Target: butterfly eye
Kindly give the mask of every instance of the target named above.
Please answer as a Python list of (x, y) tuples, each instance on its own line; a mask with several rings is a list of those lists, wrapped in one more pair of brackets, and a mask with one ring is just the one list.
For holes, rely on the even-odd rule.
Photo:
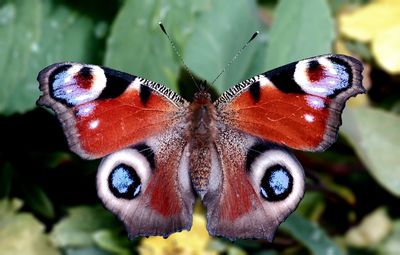
[(141, 190), (141, 183), (140, 179), (135, 170), (135, 169), (128, 165), (124, 164), (119, 164), (112, 170), (109, 176), (108, 181), (109, 187), (111, 191), (115, 196), (119, 198), (132, 199), (138, 196)]
[(262, 197), (268, 201), (279, 201), (284, 199), (291, 193), (293, 184), (293, 178), (289, 171), (285, 167), (281, 165), (275, 165), (270, 167), (266, 170), (264, 175), (261, 180), (260, 191)]

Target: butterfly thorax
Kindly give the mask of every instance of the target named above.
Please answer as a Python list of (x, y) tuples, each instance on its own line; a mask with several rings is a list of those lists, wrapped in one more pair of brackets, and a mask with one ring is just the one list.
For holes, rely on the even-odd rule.
[(190, 169), (190, 176), (192, 181), (193, 187), (200, 197), (204, 197), (204, 193), (207, 188), (211, 169), (211, 147), (217, 132), (215, 126), (216, 113), (215, 108), (211, 101), (211, 97), (209, 93), (205, 91), (201, 91), (195, 94), (194, 99), (190, 106), (190, 123), (191, 123), (189, 131)]

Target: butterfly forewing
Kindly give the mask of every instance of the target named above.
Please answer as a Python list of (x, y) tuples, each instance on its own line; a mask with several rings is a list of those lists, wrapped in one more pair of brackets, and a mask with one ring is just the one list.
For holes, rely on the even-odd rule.
[(299, 150), (314, 151), (325, 150), (336, 140), (338, 129), (341, 124), (341, 114), (346, 102), (349, 98), (365, 91), (361, 84), (362, 78), (362, 64), (357, 60), (348, 56), (338, 55), (324, 55), (292, 63), (256, 76), (237, 85), (226, 92), (215, 102), (221, 122), (255, 136), (276, 143)]
[(182, 121), (185, 116), (187, 102), (178, 95), (161, 85), (142, 78), (99, 66), (66, 62), (49, 66), (39, 73), (38, 80), (43, 94), (37, 103), (52, 108), (56, 113), (63, 127), (71, 149), (84, 158), (98, 158), (137, 143), (153, 135), (163, 132), (171, 126)]

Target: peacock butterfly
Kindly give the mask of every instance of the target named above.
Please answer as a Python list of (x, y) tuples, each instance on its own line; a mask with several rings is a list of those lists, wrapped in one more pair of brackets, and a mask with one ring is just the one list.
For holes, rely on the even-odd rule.
[(298, 61), (253, 77), (234, 86), (222, 94), (215, 102), (211, 101), (210, 95), (205, 88), (196, 93), (191, 104), (165, 86), (137, 76), (100, 66), (66, 62), (51, 65), (39, 72), (38, 79), (43, 94), (37, 103), (53, 109), (61, 122), (71, 150), (85, 159), (103, 158), (98, 170), (97, 179), (98, 194), (105, 206), (123, 221), (130, 237), (156, 235), (167, 236), (177, 231), (191, 228), (192, 210), (196, 194), (207, 208), (207, 228), (210, 234), (230, 238), (259, 238), (271, 241), (278, 226), (296, 207), (304, 194), (304, 175), (302, 167), (286, 147), (306, 151), (324, 151), (336, 140), (341, 120), (341, 113), (348, 98), (366, 92), (362, 85), (362, 65), (357, 59), (342, 55), (323, 55)]

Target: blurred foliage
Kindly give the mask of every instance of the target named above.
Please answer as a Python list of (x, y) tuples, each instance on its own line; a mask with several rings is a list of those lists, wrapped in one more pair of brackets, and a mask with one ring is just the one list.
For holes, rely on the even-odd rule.
[(29, 255), (44, 254), (48, 254), (55, 255), (60, 253), (50, 241), (48, 235), (44, 234), (45, 226), (30, 213), (24, 212), (18, 212), (22, 205), (21, 201), (17, 199), (13, 199), (11, 200), (2, 200), (0, 203), (0, 252), (3, 254), (25, 254)]
[[(400, 75), (400, 5), (398, 0), (276, 0), (250, 1), (208, 0), (204, 1), (186, 0), (114, 1), (0, 0), (0, 7), (0, 143), (0, 254), (90, 254), (256, 254), (260, 255), (293, 254), (398, 254), (400, 247)], [(154, 237), (128, 240), (122, 224), (100, 205), (96, 195), (95, 176), (98, 161), (84, 161), (70, 153), (59, 124), (49, 111), (34, 107), (39, 93), (36, 75), (44, 67), (55, 62), (76, 61), (105, 65), (132, 73), (165, 84), (190, 99), (195, 87), (169, 43), (158, 27), (159, 19), (163, 22), (191, 72), (198, 78), (212, 81), (256, 29), (262, 32), (214, 84), (215, 92), (220, 93), (236, 83), (266, 70), (300, 58), (331, 52), (345, 53), (363, 59), (365, 68), (364, 81), (369, 93), (351, 100), (343, 116), (342, 137), (325, 154), (296, 153), (305, 168), (307, 176), (307, 192), (298, 209), (280, 228), (272, 244), (259, 240), (239, 240), (233, 243), (223, 239), (209, 237), (205, 229), (204, 211), (195, 212), (192, 231), (179, 233), (165, 239)]]
[(275, 19), (270, 31), (266, 55), (264, 58), (266, 61), (266, 67), (269, 69), (275, 68), (288, 63), (311, 56), (325, 54), (331, 52), (332, 43), (335, 35), (334, 21), (331, 16), (329, 7), (327, 1), (315, 0), (307, 1), (280, 1), (274, 14)]
[(341, 33), (349, 38), (362, 42), (369, 43), (371, 44), (371, 50), (376, 60), (383, 69), (392, 74), (400, 74), (400, 53), (399, 49), (400, 41), (399, 32), (400, 34), (400, 2), (396, 0), (377, 0), (379, 1), (374, 1), (351, 13), (344, 13), (339, 17), (339, 21)]

